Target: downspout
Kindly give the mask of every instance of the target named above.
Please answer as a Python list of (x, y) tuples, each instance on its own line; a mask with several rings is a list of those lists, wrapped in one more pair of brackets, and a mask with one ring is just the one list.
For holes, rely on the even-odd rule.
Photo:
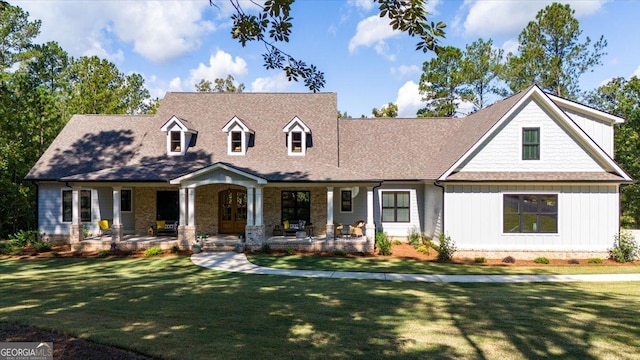
[(441, 234), (444, 234), (445, 224), (445, 218), (444, 214), (445, 210), (445, 188), (441, 185), (440, 184), (438, 180), (437, 180), (433, 182), (434, 186), (438, 187), (442, 189), (442, 213), (441, 230)]

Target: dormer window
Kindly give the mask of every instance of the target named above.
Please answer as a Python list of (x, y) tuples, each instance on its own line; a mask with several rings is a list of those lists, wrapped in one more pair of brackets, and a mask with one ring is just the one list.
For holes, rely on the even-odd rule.
[(170, 156), (179, 156), (184, 155), (189, 147), (192, 147), (196, 145), (197, 132), (189, 127), (187, 121), (174, 116), (172, 116), (161, 128), (162, 131), (167, 133), (167, 154)]
[(286, 134), (286, 143), (288, 150), (288, 156), (304, 156), (308, 147), (311, 147), (311, 130), (304, 122), (297, 117), (295, 117), (282, 129)]
[(254, 133), (240, 118), (234, 116), (223, 128), (222, 130), (227, 133), (227, 155), (245, 155), (247, 150), (252, 144)]

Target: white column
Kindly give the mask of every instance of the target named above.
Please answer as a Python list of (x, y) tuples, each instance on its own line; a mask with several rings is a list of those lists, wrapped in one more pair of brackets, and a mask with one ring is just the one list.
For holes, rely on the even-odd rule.
[(371, 187), (367, 187), (367, 224), (369, 224), (373, 225), (374, 223), (374, 204), (373, 198), (374, 200), (373, 188)]
[(113, 186), (113, 224), (111, 225), (119, 226), (121, 223), (121, 187), (117, 186)]
[(195, 188), (189, 188), (187, 189), (188, 193), (188, 221), (187, 225), (190, 226), (195, 226)]
[(246, 225), (249, 226), (253, 226), (254, 224), (254, 187), (247, 187), (247, 214)]
[(179, 205), (180, 209), (179, 218), (179, 225), (182, 226), (186, 225), (186, 217), (187, 205), (186, 203), (187, 199), (186, 192), (187, 192), (186, 188), (181, 188), (179, 191)]
[(80, 198), (81, 188), (76, 186), (75, 185), (72, 189), (72, 225), (79, 225), (80, 223), (81, 217), (80, 212), (81, 214), (81, 205)]
[(258, 226), (262, 226), (263, 224), (263, 188), (261, 187), (256, 187), (255, 190), (255, 225)]
[(333, 219), (333, 210), (334, 198), (333, 187), (327, 187), (327, 225), (333, 225), (334, 220)]

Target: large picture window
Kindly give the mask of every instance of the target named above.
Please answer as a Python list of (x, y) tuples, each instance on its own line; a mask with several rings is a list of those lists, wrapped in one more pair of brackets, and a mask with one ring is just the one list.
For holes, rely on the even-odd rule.
[(555, 194), (503, 194), (503, 233), (558, 233), (558, 196)]
[(310, 191), (282, 191), (281, 196), (281, 211), (282, 221), (286, 221), (305, 220), (308, 225), (310, 222)]
[(540, 128), (523, 128), (522, 149), (522, 160), (540, 160)]
[(382, 222), (410, 222), (410, 197), (408, 191), (393, 192), (389, 191), (382, 192)]
[[(80, 195), (80, 203), (81, 209), (80, 216), (81, 222), (91, 222), (92, 218), (91, 213), (91, 190), (81, 190)], [(72, 222), (72, 207), (73, 199), (72, 190), (63, 190), (62, 195), (62, 204), (63, 222)]]

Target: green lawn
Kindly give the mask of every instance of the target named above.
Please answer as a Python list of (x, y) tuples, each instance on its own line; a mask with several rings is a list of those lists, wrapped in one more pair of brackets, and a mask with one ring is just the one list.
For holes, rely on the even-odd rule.
[(433, 262), (410, 259), (404, 259), (377, 257), (358, 257), (354, 258), (305, 255), (278, 256), (268, 254), (255, 253), (246, 255), (252, 263), (260, 266), (287, 269), (370, 272), (401, 273), (434, 274), (469, 275), (510, 274), (514, 275), (531, 274), (597, 274), (620, 273), (640, 273), (640, 263), (628, 264), (621, 266), (609, 266), (600, 264), (586, 265), (586, 260), (581, 260), (584, 265), (552, 266), (548, 265), (530, 266), (510, 266), (473, 264), (469, 265)]
[(58, 330), (74, 336), (133, 350), (156, 357), (190, 359), (325, 359), (329, 358), (464, 359), (511, 359), (556, 357), (573, 359), (634, 358), (640, 345), (640, 286), (636, 283), (500, 284), (433, 284), (362, 280), (320, 279), (226, 273), (195, 267), (186, 256), (142, 259), (0, 259), (0, 321)]

